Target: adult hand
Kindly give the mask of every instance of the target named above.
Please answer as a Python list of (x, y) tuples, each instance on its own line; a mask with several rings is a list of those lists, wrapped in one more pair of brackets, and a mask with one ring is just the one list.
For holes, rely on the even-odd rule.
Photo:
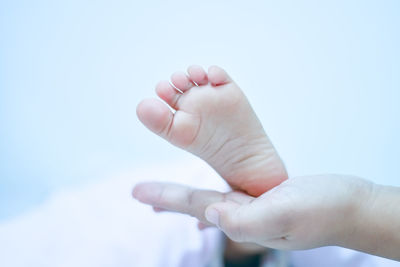
[(361, 208), (368, 202), (373, 185), (365, 180), (353, 177), (346, 177), (335, 175), (297, 177), (288, 180), (257, 198), (238, 192), (219, 193), (215, 191), (195, 189), (180, 185), (164, 183), (145, 183), (137, 185), (134, 189), (133, 196), (142, 202), (153, 206), (157, 210), (165, 210), (187, 214), (196, 217), (203, 225), (214, 225), (221, 229), (231, 239), (238, 242), (249, 242), (276, 249), (306, 249), (329, 245), (341, 245), (354, 230), (354, 226), (358, 223)]

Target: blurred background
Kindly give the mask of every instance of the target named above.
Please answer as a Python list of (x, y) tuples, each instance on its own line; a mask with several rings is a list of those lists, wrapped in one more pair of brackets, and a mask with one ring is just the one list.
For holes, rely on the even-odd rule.
[(52, 195), (68, 188), (76, 188), (108, 179), (117, 173), (126, 173), (140, 166), (156, 166), (161, 162), (178, 162), (192, 156), (173, 147), (145, 129), (136, 118), (135, 107), (142, 98), (154, 95), (154, 85), (161, 79), (168, 79), (172, 72), (185, 69), (189, 64), (211, 65), (216, 64), (225, 68), (244, 90), (268, 133), (286, 163), (291, 176), (331, 172), (358, 175), (380, 183), (400, 186), (400, 118), (400, 1), (375, 1), (154, 1), (90, 1), (86, 0), (46, 1), (1, 0), (0, 5), (0, 222), (14, 218), (39, 206)]

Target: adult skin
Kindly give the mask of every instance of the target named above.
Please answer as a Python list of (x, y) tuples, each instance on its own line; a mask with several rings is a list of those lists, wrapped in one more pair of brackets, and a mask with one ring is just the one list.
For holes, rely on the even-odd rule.
[(180, 185), (164, 183), (145, 183), (137, 185), (134, 189), (133, 196), (140, 201), (160, 209), (187, 214), (196, 217), (203, 225), (213, 225), (219, 228), (233, 241), (254, 243), (265, 247), (278, 249), (289, 250), (309, 249), (324, 246), (334, 245), (348, 248), (400, 261), (400, 188), (377, 185), (366, 180), (351, 176), (331, 175), (320, 175), (291, 178), (271, 190), (256, 198), (240, 192), (233, 192), (223, 193), (215, 191), (195, 189)]

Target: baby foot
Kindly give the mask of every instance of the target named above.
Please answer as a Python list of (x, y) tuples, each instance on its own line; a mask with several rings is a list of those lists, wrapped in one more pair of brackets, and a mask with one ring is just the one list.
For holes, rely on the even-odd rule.
[(156, 87), (156, 94), (169, 105), (173, 110), (156, 98), (143, 100), (137, 107), (137, 114), (141, 122), (152, 131), (171, 143), (192, 153), (203, 159), (215, 169), (230, 185), (234, 189), (242, 190), (253, 196), (258, 196), (279, 184), (287, 178), (287, 173), (281, 160), (260, 123), (243, 92), (224, 70), (216, 66), (210, 67), (207, 74), (200, 66), (192, 66), (187, 69), (188, 75), (182, 72), (176, 72), (171, 77), (171, 84), (167, 81), (161, 81)]

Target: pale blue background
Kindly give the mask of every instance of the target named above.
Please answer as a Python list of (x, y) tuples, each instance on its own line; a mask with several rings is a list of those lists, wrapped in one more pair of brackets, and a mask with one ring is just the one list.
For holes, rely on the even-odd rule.
[(140, 1), (90, 1), (84, 0), (54, 1), (35, 1), (1, 0), (0, 5), (0, 220), (11, 218), (30, 210), (60, 190), (111, 178), (114, 174), (131, 170), (140, 165), (177, 160), (189, 156), (148, 132), (135, 118), (135, 105), (144, 97), (153, 95), (153, 89), (158, 80), (168, 78), (170, 73), (194, 63), (206, 66), (218, 64), (226, 68), (246, 93), (286, 163), (291, 175), (299, 175), (330, 172), (354, 174), (387, 184), (400, 185), (400, 125), (400, 1), (395, 1)]

